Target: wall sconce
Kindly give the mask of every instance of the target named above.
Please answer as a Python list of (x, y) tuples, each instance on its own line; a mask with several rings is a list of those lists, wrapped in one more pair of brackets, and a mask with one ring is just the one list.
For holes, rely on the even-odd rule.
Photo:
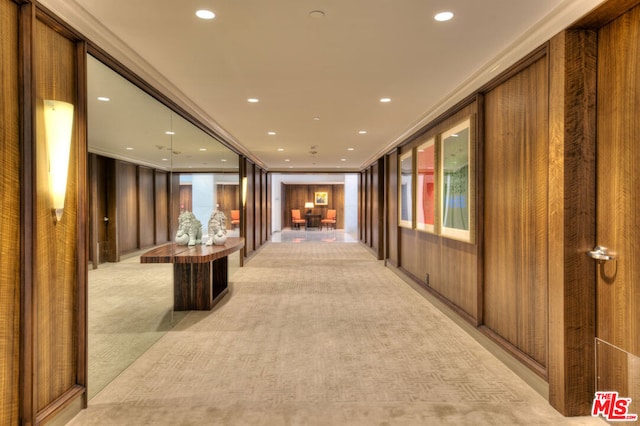
[(305, 202), (304, 208), (307, 209), (307, 214), (311, 214), (311, 209), (314, 208), (314, 203), (312, 202)]
[(44, 100), (44, 120), (46, 132), (46, 145), (48, 154), (49, 166), (49, 186), (53, 207), (53, 211), (56, 221), (60, 221), (62, 217), (65, 199), (68, 174), (69, 157), (73, 127), (74, 106), (72, 104), (60, 101), (50, 100)]
[(247, 188), (247, 177), (243, 177), (242, 180), (242, 205), (245, 206), (246, 206)]

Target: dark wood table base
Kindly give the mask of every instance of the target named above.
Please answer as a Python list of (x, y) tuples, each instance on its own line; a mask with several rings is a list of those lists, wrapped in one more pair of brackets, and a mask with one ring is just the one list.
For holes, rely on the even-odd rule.
[(164, 245), (149, 251), (141, 256), (141, 263), (174, 263), (174, 310), (178, 311), (193, 310), (210, 310), (228, 291), (228, 254), (240, 250), (244, 245), (244, 238), (229, 238), (224, 246), (179, 246), (174, 243)]

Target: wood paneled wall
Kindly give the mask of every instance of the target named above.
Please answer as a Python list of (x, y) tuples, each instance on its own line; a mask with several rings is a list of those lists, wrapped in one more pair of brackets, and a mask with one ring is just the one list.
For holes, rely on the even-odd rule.
[(125, 254), (137, 250), (139, 246), (138, 203), (137, 166), (134, 164), (122, 161), (117, 161), (117, 169), (116, 180), (117, 196), (116, 200), (117, 212), (117, 235), (118, 233), (117, 248), (118, 254)]
[(316, 205), (311, 210), (313, 214), (320, 214), (321, 218), (325, 218), (328, 209), (336, 209), (337, 217), (336, 229), (344, 229), (344, 212), (345, 196), (344, 185), (326, 185), (304, 184), (283, 184), (283, 201), (282, 222), (285, 227), (291, 227), (291, 209), (299, 209), (303, 217), (307, 209), (304, 208), (305, 202), (314, 201), (315, 192), (328, 192), (328, 205)]
[(548, 340), (547, 324), (548, 272), (548, 175), (548, 62), (545, 56), (485, 94), (485, 108), (484, 185), (487, 190), (484, 199), (484, 325), (534, 360), (546, 376)]
[[(476, 323), (479, 316), (478, 307), (479, 287), (477, 263), (478, 259), (478, 242), (472, 244), (453, 240), (413, 229), (403, 228), (398, 228), (398, 263), (400, 268), (424, 286), (438, 295), (472, 322)], [(477, 102), (466, 101), (466, 106), (459, 108), (451, 114), (433, 125), (421, 135), (400, 148), (399, 154), (393, 156), (397, 159), (402, 154), (412, 149), (426, 140), (442, 132), (473, 114), (477, 113)], [(387, 210), (397, 212), (397, 174), (394, 192), (393, 206)]]
[(549, 299), (549, 399), (552, 405), (565, 415), (584, 415), (588, 413), (593, 396), (595, 380), (595, 263), (584, 254), (595, 245), (595, 191), (596, 123), (595, 118), (597, 39), (595, 32), (587, 30), (571, 30), (560, 34), (552, 39), (549, 48), (549, 213)]
[(398, 218), (398, 153), (395, 151), (386, 156), (386, 172), (385, 176), (386, 194), (386, 233), (387, 237), (385, 243), (387, 248), (386, 253), (386, 259), (393, 267), (399, 267), (399, 234), (398, 230), (399, 225)]
[(154, 182), (155, 187), (154, 191), (155, 197), (155, 244), (157, 245), (165, 243), (171, 240), (171, 236), (169, 234), (169, 210), (170, 206), (169, 189), (169, 183), (170, 173), (164, 171), (154, 170), (155, 175)]
[(255, 165), (246, 159), (245, 160), (244, 176), (246, 177), (246, 202), (244, 207), (245, 217), (244, 231), (245, 243), (244, 253), (246, 258), (247, 257), (252, 254), (255, 249), (255, 226), (256, 222), (255, 213)]
[[(31, 76), (35, 83), (34, 103), (36, 121), (33, 157), (23, 157), (24, 166), (33, 172), (33, 187), (26, 190), (35, 193), (34, 204), (25, 209), (25, 226), (30, 229), (33, 219), (34, 229), (26, 234), (33, 247), (32, 277), (25, 282), (24, 299), (33, 301), (33, 306), (24, 306), (25, 322), (25, 333), (23, 373), (22, 405), (22, 422), (44, 422), (64, 407), (69, 401), (86, 397), (86, 303), (87, 259), (86, 232), (87, 228), (86, 187), (87, 164), (84, 90), (85, 46), (72, 34), (43, 13), (34, 14), (32, 6), (26, 4), (22, 9), (30, 14), (24, 16), (25, 29), (33, 31), (33, 75), (26, 74), (27, 81)], [(74, 123), (64, 210), (61, 221), (53, 220), (48, 178), (48, 163), (43, 112), (43, 99), (66, 101), (74, 105)]]
[(266, 172), (246, 158), (242, 157), (240, 164), (240, 175), (242, 176), (240, 190), (241, 192), (243, 187), (242, 180), (246, 180), (246, 203), (241, 208), (241, 236), (245, 237), (245, 246), (242, 252), (243, 260), (252, 256), (267, 241), (270, 234), (269, 223), (267, 216), (269, 209), (269, 193), (268, 184), (270, 181)]
[(18, 425), (19, 416), (20, 326), (20, 317), (21, 248), (20, 145), (20, 133), (18, 35), (18, 6), (10, 0), (1, 0), (0, 5), (0, 85), (3, 89), (0, 93), (0, 120), (3, 124), (0, 130), (0, 162), (2, 169), (0, 176), (0, 252), (0, 331), (0, 425)]
[(138, 199), (138, 215), (139, 237), (138, 247), (143, 248), (152, 247), (155, 243), (155, 227), (154, 176), (154, 170), (146, 167), (138, 167), (138, 183), (137, 187)]
[(386, 245), (385, 240), (385, 223), (384, 216), (385, 212), (384, 199), (384, 194), (387, 187), (386, 183), (385, 166), (385, 159), (381, 158), (361, 173), (359, 183), (361, 198), (359, 232), (361, 236), (361, 241), (373, 251), (379, 260), (383, 259)]
[[(96, 252), (100, 262), (118, 262), (121, 255), (170, 241), (169, 210), (171, 206), (169, 188), (170, 173), (90, 153), (92, 167), (90, 171), (91, 205), (91, 227), (97, 230), (90, 233), (90, 245)], [(104, 217), (109, 219), (106, 223)]]

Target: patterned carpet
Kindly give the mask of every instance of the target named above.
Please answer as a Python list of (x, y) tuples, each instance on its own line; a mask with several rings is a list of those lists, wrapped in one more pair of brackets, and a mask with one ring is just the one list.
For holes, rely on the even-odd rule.
[(79, 414), (70, 425), (194, 425), (198, 424), (229, 425), (511, 425), (606, 424), (598, 418), (563, 418), (537, 393), (447, 317), (358, 244), (309, 242), (303, 244), (285, 243), (266, 245), (247, 265), (232, 275), (229, 295), (210, 312), (191, 312), (92, 400), (88, 409)]

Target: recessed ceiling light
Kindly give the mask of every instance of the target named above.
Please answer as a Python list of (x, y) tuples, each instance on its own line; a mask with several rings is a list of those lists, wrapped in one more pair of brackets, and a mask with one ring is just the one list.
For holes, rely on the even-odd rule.
[(278, 148), (277, 150), (281, 152), (284, 151), (284, 148)]
[(227, 160), (226, 159), (222, 159), (219, 161), (223, 162), (227, 162)]
[(132, 150), (135, 148), (130, 147), (126, 147), (126, 150)]
[(343, 157), (340, 161), (344, 162), (348, 161), (344, 158)]
[(110, 98), (101, 96), (96, 99), (103, 102), (109, 102), (110, 100)]
[(166, 158), (162, 158), (162, 161), (168, 161), (168, 159)]
[(196, 16), (202, 19), (210, 20), (215, 18), (215, 13), (209, 10), (202, 9), (197, 11), (196, 12)]
[(204, 148), (201, 148), (198, 150), (202, 151), (206, 151), (208, 149)]
[(381, 98), (380, 101), (382, 103), (387, 103), (391, 102), (391, 99), (389, 98)]
[(447, 21), (452, 19), (454, 15), (453, 13), (449, 11), (444, 11), (446, 12), (441, 12), (436, 14), (434, 17), (435, 20), (438, 21), (442, 22)]
[(171, 131), (166, 131), (165, 134), (168, 135), (175, 135), (175, 132)]
[(283, 160), (286, 162), (290, 162), (292, 160), (288, 159)]
[(361, 134), (365, 134), (368, 132), (365, 130), (361, 130), (357, 133)]
[(259, 101), (259, 99), (255, 98), (250, 98), (246, 100), (250, 103), (258, 103)]
[(272, 131), (269, 131), (268, 134), (269, 135), (274, 136), (272, 135), (276, 135), (276, 132)]
[(350, 147), (346, 149), (349, 151), (354, 151), (354, 148)]
[(311, 10), (313, 11), (309, 12), (309, 16), (313, 18), (322, 18), (326, 15), (325, 14), (323, 11), (319, 10)]
[(319, 121), (320, 119), (320, 117), (318, 116), (316, 116), (314, 117), (313, 118), (314, 121)]

